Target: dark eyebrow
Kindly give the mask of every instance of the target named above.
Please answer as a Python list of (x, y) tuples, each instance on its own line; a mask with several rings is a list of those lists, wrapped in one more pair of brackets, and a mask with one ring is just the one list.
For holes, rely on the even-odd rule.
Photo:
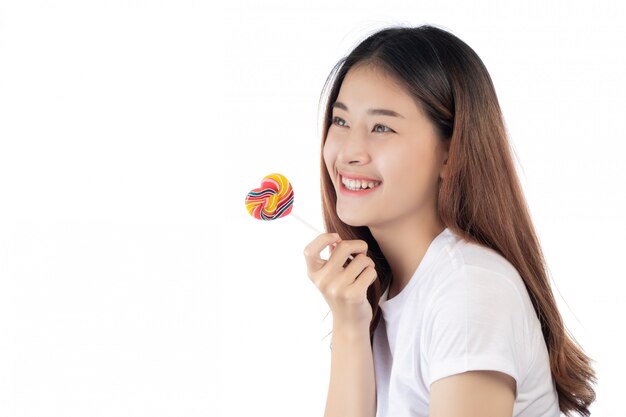
[[(379, 115), (397, 117), (401, 118), (405, 118), (405, 117), (398, 113), (392, 110), (384, 109), (375, 109), (371, 108), (369, 109), (368, 109), (367, 113), (371, 115)], [(338, 108), (343, 110), (348, 111), (348, 110), (347, 106), (343, 103), (338, 101), (335, 101), (332, 106), (332, 108)]]

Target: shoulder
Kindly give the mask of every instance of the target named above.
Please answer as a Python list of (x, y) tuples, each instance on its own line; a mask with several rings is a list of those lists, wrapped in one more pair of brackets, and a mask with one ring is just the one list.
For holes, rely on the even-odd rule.
[(529, 333), (529, 316), (532, 306), (523, 293), (524, 284), (519, 274), (507, 273), (487, 265), (463, 264), (451, 270), (446, 276), (441, 277), (433, 288), (424, 309), (424, 322), (427, 330), (429, 323), (435, 329), (444, 322), (450, 325), (461, 325), (467, 321), (477, 323), (491, 322), (493, 326), (498, 325), (504, 326), (513, 325), (515, 330), (523, 333), (519, 337), (527, 337)]
[(441, 297), (451, 298), (463, 295), (478, 300), (482, 298), (488, 298), (495, 293), (499, 294), (516, 304), (522, 303), (526, 311), (531, 304), (529, 296), (523, 280), (516, 268), (503, 256), (495, 250), (476, 243), (457, 238), (448, 248), (445, 254), (441, 259), (441, 267), (431, 286), (430, 303), (425, 307), (431, 306)]
[(494, 370), (506, 373), (519, 381), (531, 359), (530, 323), (534, 312), (521, 277), (515, 268), (502, 256), (493, 250), (476, 244), (466, 242), (455, 246), (453, 250), (447, 252), (449, 266), (445, 273), (435, 278), (424, 308), (420, 340), (421, 352), (429, 368), (427, 379), (430, 383), (442, 377), (469, 370)]
[(505, 257), (495, 250), (478, 243), (468, 241), (450, 231), (443, 238), (444, 249), (437, 258), (435, 265), (425, 282), (424, 288), (426, 293), (423, 309), (423, 331), (436, 330), (435, 321), (450, 321), (468, 317), (478, 321), (499, 315), (501, 323), (507, 320), (515, 322), (517, 332), (524, 330), (523, 338), (528, 338), (536, 314), (524, 281), (518, 271)]

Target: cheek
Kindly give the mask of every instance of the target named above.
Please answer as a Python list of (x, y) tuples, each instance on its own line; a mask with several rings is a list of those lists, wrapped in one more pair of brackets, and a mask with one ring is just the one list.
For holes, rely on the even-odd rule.
[(323, 158), (329, 172), (332, 176), (333, 171), (333, 167), (337, 154), (336, 150), (331, 141), (327, 140), (326, 141), (323, 148)]
[(388, 176), (394, 179), (394, 183), (399, 178), (406, 177), (406, 174), (410, 172), (414, 172), (416, 167), (414, 159), (412, 157), (415, 151), (404, 146), (397, 146), (379, 150), (377, 154), (377, 166), (379, 167), (380, 173), (383, 177)]
[(425, 188), (432, 181), (432, 162), (429, 156), (424, 154), (425, 150), (421, 149), (417, 146), (407, 146), (400, 149), (395, 149), (393, 153), (388, 153), (382, 162), (385, 166), (381, 166), (383, 177), (386, 174), (393, 182), (393, 186), (408, 192), (419, 192)]

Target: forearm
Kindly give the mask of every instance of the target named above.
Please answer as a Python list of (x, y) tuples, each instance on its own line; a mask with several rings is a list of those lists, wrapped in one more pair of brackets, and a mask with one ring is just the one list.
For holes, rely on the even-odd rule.
[(324, 417), (375, 417), (376, 411), (376, 390), (373, 357), (369, 336), (369, 326), (363, 326), (358, 328), (333, 325), (330, 381), (328, 395)]

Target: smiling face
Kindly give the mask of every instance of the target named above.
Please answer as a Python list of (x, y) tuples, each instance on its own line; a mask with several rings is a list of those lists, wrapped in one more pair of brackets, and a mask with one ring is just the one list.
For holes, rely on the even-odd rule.
[[(332, 120), (323, 149), (324, 161), (337, 193), (337, 214), (344, 223), (353, 226), (383, 227), (387, 224), (402, 224), (414, 217), (436, 215), (436, 205), (438, 178), (443, 171), (447, 152), (437, 135), (434, 127), (412, 98), (398, 83), (381, 71), (369, 66), (352, 67), (344, 79), (332, 111)], [(368, 191), (349, 191), (342, 183), (343, 172), (348, 176), (380, 181), (379, 185)], [(391, 111), (374, 111), (370, 109), (382, 109)]]

